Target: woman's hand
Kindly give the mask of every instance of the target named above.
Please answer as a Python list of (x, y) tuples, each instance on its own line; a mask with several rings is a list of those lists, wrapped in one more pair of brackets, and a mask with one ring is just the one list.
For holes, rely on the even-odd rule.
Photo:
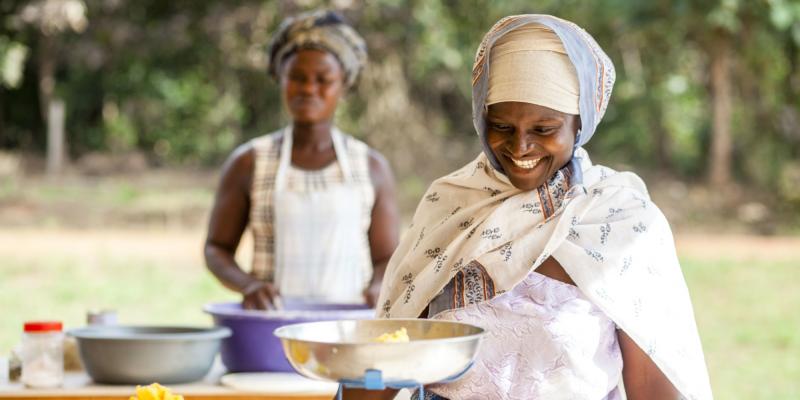
[(281, 306), (278, 292), (272, 284), (261, 281), (254, 281), (242, 290), (244, 297), (242, 303), (242, 308), (247, 309), (256, 310), (281, 309)]

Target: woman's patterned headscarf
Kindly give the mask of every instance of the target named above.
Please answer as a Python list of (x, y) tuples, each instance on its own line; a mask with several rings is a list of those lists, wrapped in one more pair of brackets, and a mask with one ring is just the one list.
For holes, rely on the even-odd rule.
[(534, 24), (543, 25), (553, 30), (563, 43), (570, 60), (577, 71), (580, 89), (579, 109), (582, 125), (575, 142), (576, 149), (589, 141), (604, 114), (610, 98), (615, 78), (615, 70), (612, 62), (595, 41), (587, 32), (572, 22), (548, 15), (527, 14), (506, 17), (497, 22), (485, 36), (477, 51), (472, 77), (473, 95), (473, 120), (476, 131), (481, 138), (485, 154), (495, 169), (502, 172), (503, 169), (491, 150), (486, 139), (486, 100), (488, 91), (490, 51), (497, 40), (507, 33), (525, 25)]
[(348, 25), (338, 13), (331, 11), (320, 10), (297, 15), (284, 20), (273, 37), (268, 47), (269, 62), (268, 69), (269, 74), (278, 80), (281, 66), (285, 59), (299, 49), (319, 49), (327, 51), (333, 54), (341, 64), (345, 73), (345, 83), (349, 87), (355, 83), (360, 72), (366, 62), (367, 56), (365, 41), (352, 27)]

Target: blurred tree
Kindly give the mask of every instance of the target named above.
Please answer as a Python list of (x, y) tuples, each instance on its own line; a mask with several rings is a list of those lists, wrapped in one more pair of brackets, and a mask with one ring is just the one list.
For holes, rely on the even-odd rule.
[(25, 5), (15, 17), (24, 24), (34, 26), (38, 34), (38, 79), (40, 109), (43, 123), (47, 125), (47, 141), (48, 173), (58, 173), (62, 169), (65, 157), (66, 139), (64, 127), (64, 104), (62, 100), (54, 98), (55, 80), (55, 72), (57, 64), (57, 41), (56, 36), (65, 31), (81, 32), (86, 28), (85, 5), (81, 0), (37, 0)]
[[(14, 86), (7, 79), (0, 90), (0, 146), (44, 151), (42, 118), (35, 118), (49, 92), (36, 87), (52, 72), (55, 84), (52, 92), (66, 100), (70, 151), (75, 157), (93, 151), (120, 153), (142, 151), (155, 164), (216, 165), (236, 144), (285, 124), (278, 87), (265, 73), (265, 46), (278, 23), (288, 14), (317, 7), (338, 8), (367, 39), (371, 59), (360, 83), (338, 111), (338, 124), (383, 150), (396, 167), (404, 192), (417, 197), (429, 180), (468, 160), (479, 151), (470, 119), (470, 71), (475, 49), (485, 31), (501, 16), (520, 13), (552, 13), (574, 21), (592, 33), (618, 66), (616, 91), (600, 130), (588, 147), (599, 162), (662, 170), (689, 179), (704, 177), (718, 185), (742, 181), (775, 190), (784, 186), (800, 150), (800, 51), (800, 0), (674, 0), (589, 2), (577, 0), (506, 1), (472, 0), (283, 0), (275, 2), (232, 0), (223, 2), (84, 0), (88, 26), (81, 33), (69, 28), (56, 35), (44, 35), (36, 17), (23, 24), (21, 16), (48, 1), (0, 0), (2, 15), (18, 17), (0, 19), (0, 66), (27, 64), (20, 78), (18, 67)], [(417, 168), (423, 158), (428, 168), (422, 171)], [(47, 37), (56, 43), (49, 54)]]

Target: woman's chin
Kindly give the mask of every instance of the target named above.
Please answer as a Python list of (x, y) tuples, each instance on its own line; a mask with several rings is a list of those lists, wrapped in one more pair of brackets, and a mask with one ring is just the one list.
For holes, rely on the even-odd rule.
[(525, 191), (534, 190), (540, 186), (544, 183), (544, 179), (534, 179), (522, 178), (510, 176), (509, 179), (514, 186), (518, 189)]
[(294, 123), (299, 124), (308, 125), (318, 123), (323, 121), (324, 119), (315, 114), (308, 114), (304, 113), (302, 114), (293, 114), (292, 119)]
[(527, 169), (516, 166), (512, 164), (504, 166), (506, 174), (513, 185), (520, 190), (532, 190), (542, 185), (546, 181), (546, 177), (543, 176), (543, 171), (545, 171), (544, 165), (537, 165), (536, 167)]

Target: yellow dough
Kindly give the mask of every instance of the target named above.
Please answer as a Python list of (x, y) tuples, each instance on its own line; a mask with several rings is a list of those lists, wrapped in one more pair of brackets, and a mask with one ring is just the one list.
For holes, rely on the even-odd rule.
[(137, 386), (136, 391), (136, 396), (131, 396), (128, 400), (184, 400), (183, 396), (177, 395), (173, 395), (168, 388), (164, 387), (157, 383), (154, 383), (148, 386)]
[(402, 328), (394, 332), (389, 333), (385, 333), (379, 336), (374, 339), (375, 342), (386, 343), (401, 343), (410, 341), (406, 328), (402, 326)]

